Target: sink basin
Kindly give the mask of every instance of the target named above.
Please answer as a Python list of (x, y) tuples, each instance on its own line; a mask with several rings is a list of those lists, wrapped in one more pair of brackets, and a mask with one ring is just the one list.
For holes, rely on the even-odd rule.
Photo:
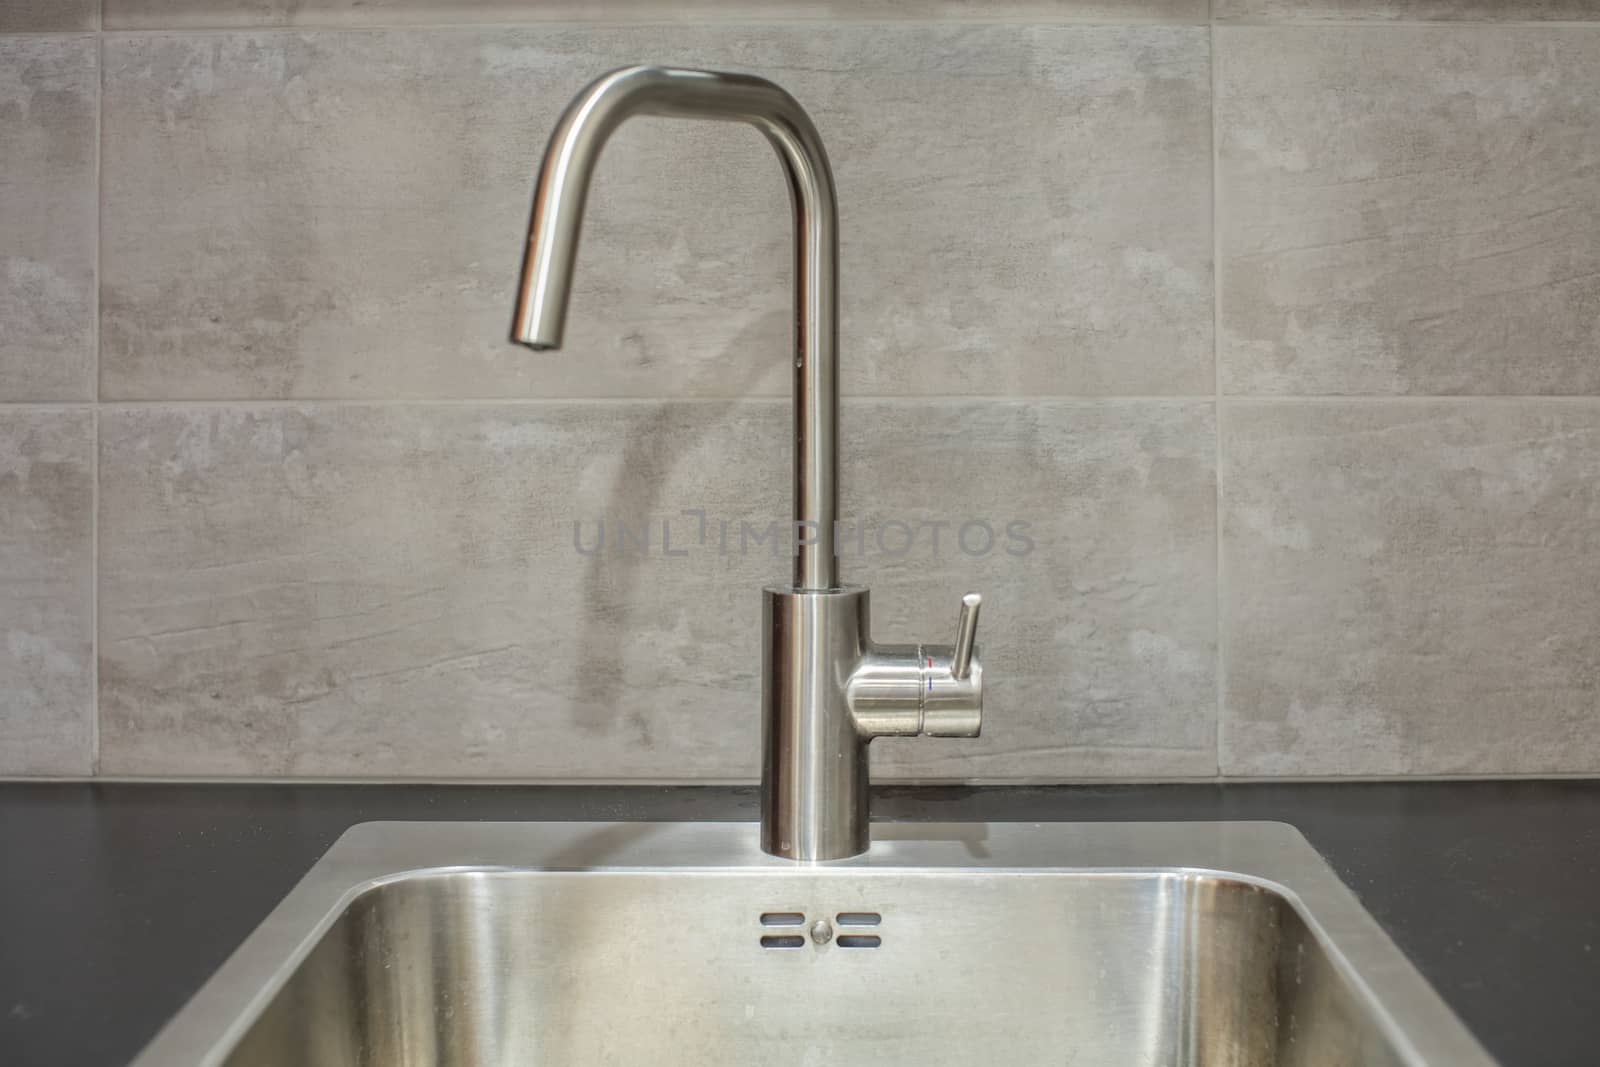
[(174, 1064), (412, 1067), (416, 1065), (1046, 1065), (1444, 1065), (1466, 1067), (1493, 1063), (1295, 829), (1277, 823), (876, 825), (869, 855), (805, 867), (760, 853), (755, 826), (742, 824), (386, 824), (352, 828), (135, 1062), (140, 1067)]

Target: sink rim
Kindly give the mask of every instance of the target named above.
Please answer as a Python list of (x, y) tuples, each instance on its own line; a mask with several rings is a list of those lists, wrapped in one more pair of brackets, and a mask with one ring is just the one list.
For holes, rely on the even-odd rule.
[(1299, 915), (1408, 1064), (1490, 1067), (1496, 1063), (1299, 831), (1283, 822), (1219, 822), (995, 823), (875, 823), (872, 850), (844, 860), (801, 864), (762, 853), (755, 822), (366, 822), (349, 828), (140, 1053), (130, 1067), (182, 1064), (214, 1065), (226, 1056), (346, 908), (363, 893), (406, 878), (453, 873), (591, 872), (777, 874), (819, 878), (900, 873), (1197, 876), (1243, 881), (1280, 895)]

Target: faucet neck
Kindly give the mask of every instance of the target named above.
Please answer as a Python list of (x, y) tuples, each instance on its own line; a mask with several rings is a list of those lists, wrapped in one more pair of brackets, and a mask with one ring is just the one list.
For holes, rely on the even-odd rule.
[(636, 65), (614, 71), (596, 80), (568, 106), (547, 148), (536, 189), (528, 248), (517, 305), (512, 339), (539, 350), (560, 347), (585, 202), (594, 167), (609, 136), (630, 116), (645, 115), (744, 122), (762, 131), (779, 156), (789, 188), (795, 229), (795, 295), (793, 468), (795, 557), (793, 583), (796, 590), (829, 590), (840, 586), (835, 541), (838, 506), (838, 275), (837, 205), (830, 165), (817, 130), (800, 104), (779, 86), (754, 76)]

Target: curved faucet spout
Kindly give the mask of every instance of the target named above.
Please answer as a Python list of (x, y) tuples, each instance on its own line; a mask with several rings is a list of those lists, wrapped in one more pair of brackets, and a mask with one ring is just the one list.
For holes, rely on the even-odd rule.
[(560, 348), (586, 197), (595, 165), (608, 138), (628, 117), (646, 115), (745, 122), (760, 129), (778, 153), (789, 185), (795, 229), (794, 446), (795, 589), (824, 591), (839, 586), (835, 548), (838, 472), (837, 449), (837, 207), (830, 166), (818, 133), (801, 105), (779, 86), (754, 76), (638, 65), (614, 71), (596, 80), (568, 106), (547, 147), (535, 194), (529, 241), (516, 310), (512, 339), (538, 350)]

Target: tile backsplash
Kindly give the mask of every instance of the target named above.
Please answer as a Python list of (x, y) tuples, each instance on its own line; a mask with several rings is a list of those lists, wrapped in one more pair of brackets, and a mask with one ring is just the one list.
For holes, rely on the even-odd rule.
[(953, 25), (910, 22), (871, 25), (613, 26), (106, 36), (104, 52), (101, 399), (717, 397), (787, 394), (792, 224), (777, 159), (755, 130), (720, 123), (633, 122), (619, 132), (597, 176), (566, 344), (559, 357), (534, 357), (507, 338), (537, 157), (564, 104), (597, 73), (655, 54), (679, 64), (769, 71), (816, 112), (834, 162), (841, 206), (843, 388), (860, 395), (1200, 394), (1212, 389), (1209, 74), (1207, 29), (1196, 26)]
[(90, 401), (94, 400), (95, 336), (96, 119), (98, 88), (97, 47), (92, 36), (0, 35), (0, 240), (0, 401)]
[(986, 726), (979, 741), (874, 745), (878, 778), (965, 780), (1600, 773), (1600, 5), (1587, 0), (1006, 0), (694, 0), (377, 0), (106, 0), (0, 0), (0, 775), (661, 780), (757, 776), (760, 586), (787, 573), (763, 532), (788, 514), (790, 219), (778, 167), (760, 136), (740, 127), (648, 120), (629, 124), (606, 153), (590, 204), (565, 350), (533, 354), (506, 341), (537, 156), (562, 105), (595, 73), (638, 60), (750, 70), (779, 80), (812, 111), (834, 161), (841, 206), (843, 441), (846, 580), (870, 585), (881, 638), (945, 632), (966, 589), (985, 591)]

